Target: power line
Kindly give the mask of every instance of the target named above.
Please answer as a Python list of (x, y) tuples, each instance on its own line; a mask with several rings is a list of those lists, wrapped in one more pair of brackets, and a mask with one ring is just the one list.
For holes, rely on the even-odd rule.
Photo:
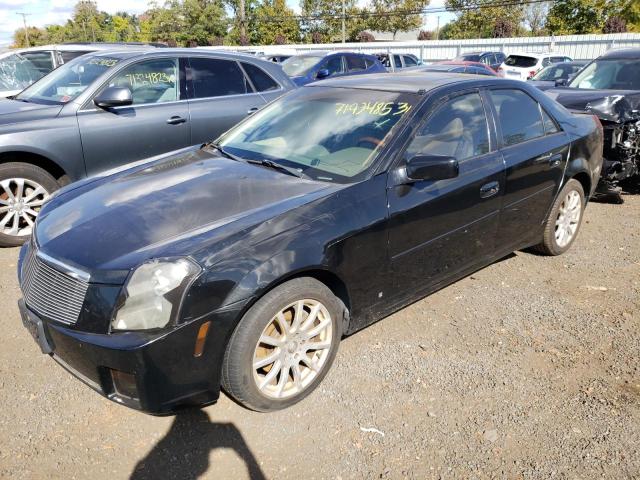
[(454, 9), (448, 9), (444, 6), (438, 7), (427, 7), (422, 9), (404, 10), (396, 10), (388, 12), (370, 12), (370, 11), (346, 13), (337, 13), (281, 16), (263, 16), (257, 17), (253, 16), (254, 19), (269, 22), (279, 22), (285, 20), (296, 19), (302, 21), (318, 21), (330, 19), (336, 20), (352, 18), (365, 18), (378, 17), (380, 18), (403, 15), (410, 16), (449, 12), (470, 11), (479, 10), (487, 8), (522, 6), (531, 4), (548, 3), (553, 3), (553, 0), (498, 0), (475, 5), (467, 5)]

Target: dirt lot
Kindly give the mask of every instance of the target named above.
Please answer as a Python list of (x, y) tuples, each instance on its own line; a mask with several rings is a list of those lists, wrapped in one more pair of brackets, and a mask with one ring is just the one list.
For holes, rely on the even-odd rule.
[(623, 205), (591, 204), (580, 237), (569, 254), (551, 259), (520, 251), (343, 341), (335, 366), (322, 386), (299, 406), (270, 415), (246, 411), (224, 397), (213, 407), (172, 418), (156, 418), (137, 413), (103, 399), (42, 354), (21, 325), (16, 305), (19, 291), (15, 277), (16, 249), (0, 250), (0, 478), (132, 479), (199, 478), (343, 478), (640, 478), (640, 196), (635, 195)]

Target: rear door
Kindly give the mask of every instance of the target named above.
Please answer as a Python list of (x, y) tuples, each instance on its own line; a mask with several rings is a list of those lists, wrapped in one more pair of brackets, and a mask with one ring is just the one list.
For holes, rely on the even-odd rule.
[(190, 142), (190, 131), (188, 103), (183, 100), (181, 92), (182, 79), (179, 73), (178, 59), (173, 56), (140, 61), (122, 68), (109, 79), (98, 91), (99, 93), (109, 86), (128, 87), (132, 92), (133, 104), (129, 106), (102, 109), (95, 106), (92, 99), (79, 110), (77, 115), (87, 172), (90, 175), (124, 164), (188, 146)]
[(562, 182), (563, 174), (569, 151), (569, 140), (567, 136), (536, 100), (524, 91), (516, 88), (494, 88), (489, 91), (497, 121), (500, 145), (506, 166), (506, 187), (498, 237), (502, 248), (506, 250), (517, 248), (540, 233), (535, 227), (541, 225)]
[(459, 177), (443, 180), (390, 183), (388, 190), (389, 216), (389, 253), (393, 273), (392, 284), (401, 297), (423, 292), (470, 266), (492, 256), (494, 252), (504, 181), (504, 167), (501, 155), (494, 146), (495, 142), (487, 116), (486, 101), (478, 90), (455, 93), (431, 109), (401, 158), (400, 166), (414, 155), (443, 155), (457, 158), (459, 165)]
[(189, 64), (187, 68), (187, 78), (189, 82), (189, 108), (191, 127), (191, 144), (201, 143), (213, 140), (239, 122), (256, 111), (266, 103), (261, 94), (255, 91), (249, 79), (237, 61), (232, 59), (193, 56), (189, 58)]

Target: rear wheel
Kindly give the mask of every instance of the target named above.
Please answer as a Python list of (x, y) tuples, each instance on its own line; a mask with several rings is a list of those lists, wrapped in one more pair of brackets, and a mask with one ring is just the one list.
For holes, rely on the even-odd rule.
[(585, 197), (583, 188), (580, 182), (574, 179), (570, 179), (565, 185), (557, 197), (545, 225), (543, 237), (543, 241), (534, 248), (541, 253), (548, 255), (559, 255), (567, 251), (576, 239), (582, 220), (585, 204)]
[(237, 401), (248, 408), (259, 411), (270, 411), (282, 409), (299, 402), (314, 390), (327, 373), (335, 357), (342, 333), (343, 305), (323, 283), (311, 278), (298, 278), (282, 284), (266, 294), (247, 312), (238, 325), (228, 344), (223, 364), (222, 385), (226, 392)]
[(59, 186), (55, 179), (44, 170), (34, 165), (14, 162), (0, 164), (0, 247), (15, 246), (21, 245), (30, 237), (37, 216), (44, 202)]

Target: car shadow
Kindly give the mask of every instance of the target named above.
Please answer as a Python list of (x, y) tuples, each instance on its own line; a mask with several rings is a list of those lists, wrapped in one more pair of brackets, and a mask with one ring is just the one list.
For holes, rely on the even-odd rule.
[(169, 431), (136, 466), (129, 480), (164, 479), (179, 479), (183, 480), (196, 479), (208, 472), (212, 473), (212, 478), (224, 478), (224, 474), (216, 475), (216, 465), (210, 465), (209, 458), (211, 450), (219, 449), (232, 449), (244, 462), (247, 468), (249, 476), (252, 480), (262, 480), (266, 478), (253, 454), (249, 448), (239, 430), (231, 423), (212, 423), (205, 411), (193, 409), (177, 414)]

